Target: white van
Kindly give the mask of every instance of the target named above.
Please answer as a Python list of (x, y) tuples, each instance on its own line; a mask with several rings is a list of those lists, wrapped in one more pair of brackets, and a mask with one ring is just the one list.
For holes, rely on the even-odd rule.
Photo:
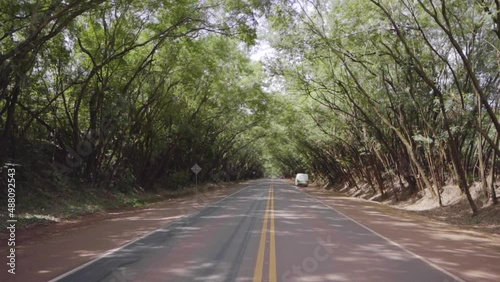
[(295, 185), (298, 186), (303, 185), (307, 187), (309, 182), (308, 174), (302, 173), (298, 173), (295, 178)]

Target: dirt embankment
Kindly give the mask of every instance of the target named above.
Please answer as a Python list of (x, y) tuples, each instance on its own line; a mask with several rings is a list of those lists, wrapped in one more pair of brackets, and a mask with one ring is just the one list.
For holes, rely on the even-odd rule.
[[(227, 183), (200, 187), (196, 193), (152, 203), (139, 208), (132, 208), (89, 214), (71, 219), (63, 219), (58, 222), (32, 225), (16, 231), (16, 260), (20, 262), (15, 275), (10, 277), (6, 271), (0, 272), (0, 281), (22, 282), (27, 281), (47, 281), (87, 262), (110, 250), (122, 246), (172, 222), (192, 213), (237, 191), (246, 186), (249, 182)], [(8, 250), (4, 247), (0, 247), (0, 253), (5, 259)]]
[[(205, 194), (224, 190), (237, 184), (237, 182), (229, 183), (216, 184), (212, 183), (170, 191), (148, 192), (137, 190), (127, 193), (118, 193), (110, 191), (91, 189), (80, 191), (73, 190), (65, 191), (64, 196), (59, 193), (47, 194), (37, 202), (29, 197), (34, 197), (38, 195), (22, 195), (31, 201), (27, 202), (22, 201), (21, 207), (16, 215), (17, 223), (16, 241), (21, 244), (29, 243), (33, 241), (38, 241), (42, 238), (62, 233), (68, 230), (83, 227), (99, 221), (109, 220), (127, 214), (131, 214), (152, 208), (156, 206), (180, 200), (189, 200), (190, 204), (203, 204)], [(7, 220), (1, 220), (0, 240), (5, 240), (8, 235), (4, 226)], [(0, 212), (0, 219), (5, 218), (6, 214)]]
[[(485, 232), (496, 235), (500, 235), (500, 204), (494, 205), (486, 199), (479, 183), (474, 183), (470, 188), (472, 196), (479, 210), (479, 215), (472, 216), (471, 208), (462, 192), (457, 185), (450, 185), (443, 187), (441, 194), (443, 207), (440, 207), (437, 198), (428, 193), (421, 191), (411, 194), (401, 194), (398, 190), (398, 200), (394, 195), (394, 191), (388, 191), (385, 199), (379, 194), (373, 194), (373, 190), (366, 184), (358, 184), (360, 190), (346, 185), (340, 186), (321, 187), (339, 195), (350, 196), (376, 202), (414, 214), (425, 216), (434, 220), (458, 226), (467, 229), (472, 229)], [(500, 195), (500, 185), (496, 185), (497, 188), (496, 193)]]

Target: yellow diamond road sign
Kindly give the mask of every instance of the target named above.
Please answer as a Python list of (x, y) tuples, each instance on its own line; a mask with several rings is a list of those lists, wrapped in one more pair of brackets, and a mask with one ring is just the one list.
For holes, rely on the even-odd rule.
[(190, 169), (196, 174), (197, 174), (202, 170), (200, 166), (197, 164), (196, 164)]

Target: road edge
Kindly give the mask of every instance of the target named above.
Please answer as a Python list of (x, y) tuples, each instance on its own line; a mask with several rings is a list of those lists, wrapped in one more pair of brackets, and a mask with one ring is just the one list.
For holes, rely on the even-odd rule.
[(375, 235), (380, 237), (385, 240), (390, 244), (397, 247), (405, 252), (422, 261), (430, 266), (435, 269), (447, 275), (451, 278), (458, 282), (468, 282), (465, 280), (452, 273), (431, 261), (421, 256), (414, 252), (407, 249), (400, 244), (375, 231), (369, 227), (361, 223), (349, 216), (341, 212), (317, 198), (302, 190), (295, 187), (293, 188), (306, 195), (310, 198), (320, 203), (326, 207), (334, 211), (357, 224)]
[(241, 188), (237, 191), (215, 202), (209, 204), (205, 206), (198, 210), (186, 215), (174, 220), (163, 226), (140, 236), (128, 242), (123, 245), (113, 249), (107, 251), (95, 258), (87, 262), (64, 273), (48, 281), (49, 282), (55, 282), (64, 278), (86, 267), (91, 264), (112, 254), (120, 250), (141, 240), (150, 235), (163, 229), (168, 228), (173, 225), (179, 222), (190, 218), (198, 214), (205, 209), (213, 206), (220, 202), (225, 200), (247, 189), (253, 185), (251, 184)]

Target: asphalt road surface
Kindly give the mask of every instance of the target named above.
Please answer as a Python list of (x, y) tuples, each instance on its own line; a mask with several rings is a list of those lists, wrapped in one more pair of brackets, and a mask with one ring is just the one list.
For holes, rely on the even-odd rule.
[(189, 216), (170, 224), (61, 276), (51, 281), (85, 282), (100, 281), (112, 282), (141, 281), (337, 281), (432, 281), (449, 282), (462, 280), (366, 228), (304, 193), (299, 188), (277, 179), (263, 179)]

